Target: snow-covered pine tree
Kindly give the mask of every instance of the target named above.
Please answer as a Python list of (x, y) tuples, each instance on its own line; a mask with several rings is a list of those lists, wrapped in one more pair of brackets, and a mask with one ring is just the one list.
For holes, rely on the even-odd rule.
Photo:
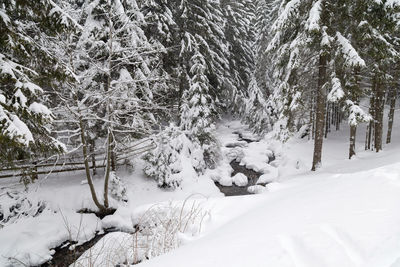
[(143, 156), (146, 163), (144, 170), (145, 174), (153, 178), (157, 181), (159, 187), (166, 188), (170, 188), (174, 189), (180, 186), (185, 176), (194, 175), (197, 171), (201, 171), (204, 166), (204, 162), (202, 152), (199, 145), (189, 140), (185, 132), (178, 127), (172, 124), (156, 136), (155, 141), (157, 148)]
[(0, 162), (7, 164), (14, 160), (35, 158), (46, 155), (63, 151), (63, 146), (52, 137), (49, 124), (53, 118), (52, 112), (46, 106), (46, 94), (44, 86), (48, 87), (54, 79), (63, 79), (65, 70), (57, 64), (57, 59), (46, 50), (52, 45), (51, 37), (63, 31), (71, 22), (70, 18), (52, 1), (46, 0), (37, 1), (7, 1), (0, 3), (0, 121)]
[(255, 32), (252, 24), (255, 22), (255, 7), (252, 1), (242, 0), (233, 2), (228, 0), (221, 1), (221, 5), (224, 15), (226, 21), (225, 26), (225, 37), (227, 41), (229, 54), (228, 58), (229, 64), (229, 69), (230, 77), (227, 81), (226, 87), (231, 88), (228, 91), (227, 97), (233, 97), (233, 108), (240, 110), (242, 107), (242, 99), (248, 94), (246, 89), (248, 88), (252, 74), (254, 70), (254, 57), (253, 48), (255, 37)]
[(392, 68), (398, 61), (399, 56), (398, 45), (396, 39), (396, 32), (398, 32), (398, 19), (399, 5), (398, 1), (383, 1), (363, 0), (359, 5), (359, 10), (356, 16), (362, 20), (359, 26), (359, 35), (357, 35), (360, 46), (361, 56), (366, 62), (369, 72), (366, 76), (370, 79), (371, 87), (371, 95), (370, 112), (374, 119), (370, 124), (367, 143), (371, 143), (372, 138), (376, 152), (382, 151), (383, 135), (383, 122), (384, 106), (386, 98), (386, 93), (389, 85), (398, 71)]
[[(204, 57), (198, 49), (196, 43), (194, 49), (195, 52), (190, 61), (191, 66), (190, 71), (190, 87), (184, 92), (183, 99), (183, 103), (181, 109), (181, 127), (188, 135), (193, 142), (200, 144), (204, 152), (204, 159), (207, 167), (214, 167), (218, 154), (218, 149), (213, 133), (215, 127), (214, 124), (215, 105), (209, 91), (210, 87), (209, 81), (206, 75), (207, 69), (207, 65)], [(206, 166), (205, 166), (200, 169), (204, 169)]]
[(357, 125), (362, 122), (368, 122), (370, 118), (369, 114), (365, 112), (359, 105), (360, 101), (366, 94), (365, 88), (361, 86), (361, 81), (365, 70), (367, 66), (365, 60), (360, 55), (358, 51), (362, 51), (359, 39), (364, 33), (360, 31), (359, 26), (363, 18), (359, 15), (363, 7), (362, 1), (352, 2), (354, 1), (343, 1), (336, 4), (335, 8), (338, 18), (335, 23), (337, 30), (332, 43), (333, 50), (337, 52), (332, 54), (334, 65), (334, 71), (331, 75), (331, 90), (328, 96), (328, 102), (339, 102), (341, 106), (345, 107), (348, 114), (348, 122), (350, 126), (350, 135), (349, 158), (351, 158), (356, 154), (355, 147)]
[(254, 46), (255, 62), (255, 72), (257, 83), (259, 87), (266, 97), (269, 97), (271, 93), (271, 89), (267, 87), (272, 85), (272, 80), (273, 69), (271, 68), (272, 64), (270, 55), (266, 53), (268, 45), (273, 35), (272, 32), (272, 26), (278, 15), (279, 8), (281, 4), (282, 0), (255, 0), (255, 17), (256, 15), (255, 24), (255, 42)]
[(273, 119), (272, 106), (269, 104), (267, 99), (258, 85), (255, 75), (252, 75), (250, 81), (247, 91), (248, 97), (245, 98), (243, 110), (244, 117), (243, 120), (248, 123), (250, 127), (255, 133), (260, 134), (264, 134), (270, 131), (273, 123)]
[[(158, 102), (162, 102), (164, 106), (169, 106), (173, 101), (177, 91), (176, 88), (176, 81), (170, 77), (174, 74), (174, 68), (176, 64), (176, 52), (174, 48), (176, 44), (176, 25), (168, 1), (164, 0), (139, 0), (138, 3), (140, 9), (143, 15), (143, 23), (142, 28), (148, 40), (154, 48), (157, 47), (158, 53), (153, 55), (152, 63), (150, 67), (153, 71), (155, 75), (159, 77), (157, 81), (152, 82), (152, 85), (160, 95), (156, 94), (154, 96), (154, 100)], [(169, 118), (172, 114), (169, 112), (165, 112), (160, 115)]]
[[(341, 82), (347, 86), (348, 97), (356, 100), (348, 99), (349, 111), (361, 110), (355, 106), (360, 96), (356, 88), (359, 83), (357, 79), (357, 70), (365, 65), (350, 41), (344, 37), (354, 35), (354, 26), (345, 19), (355, 7), (355, 3), (325, 0), (293, 1), (283, 1), (277, 18), (272, 26), (273, 37), (269, 43), (267, 51), (274, 57), (273, 67), (276, 68), (274, 82), (276, 90), (273, 95), (274, 102), (278, 103), (277, 111), (280, 116), (278, 127), (292, 132), (304, 124), (307, 110), (310, 114), (308, 124), (312, 125), (315, 142), (312, 170), (317, 169), (321, 162), (323, 137), (327, 130), (326, 126), (328, 122), (326, 115), (327, 107), (326, 99), (330, 87), (336, 90)], [(318, 84), (312, 84), (315, 79)], [(338, 74), (343, 80), (338, 79)]]
[(173, 17), (173, 15), (167, 0), (140, 0), (139, 3), (141, 11), (143, 14), (145, 23), (145, 32), (147, 36), (150, 40), (156, 40), (162, 44), (163, 46), (168, 47), (172, 45), (174, 40), (174, 33), (176, 28), (176, 24)]
[(227, 48), (224, 33), (224, 20), (219, 1), (193, 0), (175, 0), (180, 3), (175, 15), (179, 33), (178, 37), (180, 41), (180, 53), (179, 51), (180, 64), (178, 72), (180, 83), (180, 91), (179, 98), (183, 96), (184, 92), (189, 86), (189, 81), (187, 78), (191, 67), (189, 63), (193, 54), (190, 50), (192, 43), (187, 41), (190, 40), (189, 35), (193, 36), (198, 46), (199, 51), (203, 56), (207, 65), (206, 74), (209, 80), (210, 86), (209, 94), (212, 96), (217, 106), (224, 105), (219, 103), (219, 99), (225, 99), (220, 97), (225, 93), (224, 87), (227, 77), (230, 77), (228, 68), (229, 64), (227, 58)]
[[(278, 16), (274, 20), (270, 30), (271, 34), (267, 47), (265, 57), (269, 58), (270, 64), (264, 67), (264, 73), (266, 73), (266, 78), (273, 78), (269, 83), (269, 87), (274, 89), (270, 91), (269, 102), (273, 107), (273, 111), (276, 116), (274, 119), (274, 127), (273, 131), (278, 139), (285, 141), (295, 132), (307, 123), (311, 124), (310, 115), (310, 110), (312, 110), (317, 86), (315, 80), (317, 61), (318, 49), (309, 43), (310, 40), (315, 40), (316, 37), (310, 39), (307, 29), (307, 23), (310, 10), (312, 7), (312, 1), (282, 1), (278, 12)], [(274, 70), (270, 75), (269, 70)]]

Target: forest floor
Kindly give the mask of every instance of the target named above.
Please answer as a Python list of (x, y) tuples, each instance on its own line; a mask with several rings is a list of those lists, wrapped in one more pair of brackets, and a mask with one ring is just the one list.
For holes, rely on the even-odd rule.
[[(221, 166), (201, 177), (187, 177), (179, 190), (168, 191), (157, 188), (155, 182), (143, 176), (141, 171), (142, 161), (137, 161), (133, 170), (127, 169), (120, 174), (128, 189), (128, 204), (112, 203), (117, 209), (116, 214), (100, 219), (92, 214), (79, 214), (75, 211), (84, 208), (94, 208), (82, 173), (77, 172), (69, 177), (54, 175), (47, 178), (43, 177), (24, 195), (32, 204), (46, 202), (46, 208), (35, 217), (21, 215), (17, 221), (5, 225), (0, 231), (0, 266), (30, 266), (39, 265), (51, 260), (56, 248), (68, 240), (83, 244), (110, 228), (118, 229), (122, 232), (108, 234), (76, 262), (75, 266), (113, 266), (129, 259), (141, 260), (153, 258), (138, 265), (169, 267), (221, 266), (328, 267), (400, 267), (400, 128), (396, 124), (394, 143), (386, 146), (382, 152), (364, 151), (365, 130), (360, 127), (358, 133), (357, 156), (348, 161), (348, 127), (330, 134), (324, 144), (323, 167), (315, 173), (310, 173), (313, 143), (307, 139), (293, 138), (284, 145), (274, 141), (258, 138), (247, 131), (245, 127), (237, 121), (226, 121), (218, 127), (217, 134), (222, 150)], [(139, 243), (149, 239), (149, 231), (141, 231), (140, 236), (132, 235), (140, 221), (154, 222), (154, 213), (182, 225), (183, 216), (188, 215), (185, 225), (158, 251), (154, 250), (161, 239), (166, 240), (165, 228), (156, 230), (164, 235), (159, 238), (153, 237), (153, 251), (131, 252), (142, 248)], [(0, 180), (0, 188), (21, 189), (15, 180)], [(242, 195), (250, 192), (256, 195), (224, 197), (219, 188), (227, 195)], [(95, 181), (97, 190), (101, 190), (101, 174)], [(144, 216), (153, 210), (152, 216)], [(246, 180), (239, 172), (248, 176)]]

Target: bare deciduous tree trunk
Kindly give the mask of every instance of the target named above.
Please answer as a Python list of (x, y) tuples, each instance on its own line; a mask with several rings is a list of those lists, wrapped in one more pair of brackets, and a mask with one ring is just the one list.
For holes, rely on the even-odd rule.
[(111, 129), (109, 129), (108, 132), (107, 147), (106, 164), (106, 168), (104, 182), (104, 205), (107, 209), (109, 207), (108, 196), (108, 190), (109, 180), (111, 171), (111, 167), (112, 147), (112, 136)]
[(325, 112), (326, 110), (326, 97), (325, 86), (327, 78), (327, 55), (321, 54), (319, 57), (319, 68), (318, 87), (316, 109), (316, 126), (315, 137), (313, 158), (312, 171), (316, 170), (320, 167), (322, 160), (322, 150), (324, 135)]
[(90, 141), (90, 149), (92, 164), (92, 172), (93, 176), (97, 174), (96, 166), (96, 162), (95, 147), (95, 140), (93, 139), (91, 140)]
[(86, 176), (90, 190), (92, 198), (97, 208), (101, 211), (105, 211), (106, 207), (99, 202), (96, 193), (93, 183), (90, 171), (88, 154), (87, 151), (87, 144), (85, 135), (85, 131), (82, 117), (80, 117), (79, 120), (80, 133), (81, 139), (84, 162)]

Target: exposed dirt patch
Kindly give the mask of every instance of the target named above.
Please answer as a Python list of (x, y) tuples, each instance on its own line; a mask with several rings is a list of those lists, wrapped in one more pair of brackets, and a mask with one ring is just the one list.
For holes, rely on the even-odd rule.
[(104, 211), (95, 211), (88, 209), (82, 209), (78, 211), (78, 213), (85, 214), (95, 214), (98, 218), (102, 219), (107, 216), (109, 215), (113, 215), (115, 213), (116, 209), (110, 208)]

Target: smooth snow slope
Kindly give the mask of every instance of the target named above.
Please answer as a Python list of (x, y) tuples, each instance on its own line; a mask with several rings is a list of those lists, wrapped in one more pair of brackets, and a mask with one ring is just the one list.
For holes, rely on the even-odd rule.
[[(278, 186), (272, 184), (270, 192), (256, 197), (260, 199), (256, 205), (251, 197), (232, 198), (231, 205), (226, 204), (226, 199), (222, 200), (223, 210), (218, 210), (218, 200), (215, 204), (218, 212), (210, 223), (215, 225), (205, 232), (204, 237), (187, 244), (175, 251), (139, 265), (144, 266), (182, 267), (211, 266), (220, 267), (225, 266), (234, 267), (253, 266), (288, 267), (353, 267), (357, 266), (368, 267), (400, 267), (400, 163), (371, 170), (345, 174), (332, 174), (326, 173), (292, 180)], [(249, 210), (238, 217), (232, 214), (236, 218), (220, 224), (220, 218), (228, 218), (238, 206)]]

